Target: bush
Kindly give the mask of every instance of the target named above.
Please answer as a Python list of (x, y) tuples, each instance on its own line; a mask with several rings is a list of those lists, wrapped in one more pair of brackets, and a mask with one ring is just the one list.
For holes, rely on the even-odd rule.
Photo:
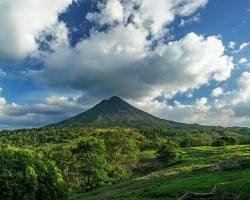
[(8, 147), (4, 148), (0, 148), (0, 199), (10, 199), (41, 200), (45, 199), (47, 200), (68, 199), (67, 191), (64, 185), (64, 181), (63, 180), (60, 172), (55, 166), (52, 162), (46, 161), (42, 159), (39, 155), (34, 152), (30, 150), (17, 148), (18, 147)]
[(250, 159), (246, 159), (244, 160), (240, 160), (240, 162), (239, 162), (241, 167), (244, 168), (250, 168)]
[(221, 137), (220, 139), (224, 141), (226, 141), (224, 142), (228, 145), (236, 145), (237, 143), (237, 142), (236, 138), (232, 137)]
[(225, 137), (221, 137), (213, 142), (212, 145), (213, 146), (219, 146), (232, 145), (236, 145), (237, 143), (237, 142), (236, 138), (232, 137), (223, 136)]
[(212, 146), (218, 146), (216, 147), (221, 146), (225, 146), (226, 144), (224, 140), (219, 139), (217, 140), (212, 143)]
[(77, 160), (78, 159), (79, 170), (81, 179), (81, 185), (88, 189), (92, 189), (97, 186), (102, 185), (109, 181), (108, 174), (108, 165), (106, 159), (106, 148), (102, 139), (98, 139), (94, 137), (87, 137), (89, 138), (85, 138), (79, 142), (77, 146), (72, 152), (77, 155), (76, 156)]
[(166, 140), (160, 144), (159, 145), (159, 146), (156, 153), (157, 153), (157, 159), (161, 162), (165, 163), (166, 164), (170, 164), (175, 161), (177, 160), (178, 156), (178, 146), (175, 142), (168, 140)]
[(106, 148), (106, 156), (109, 167), (109, 176), (112, 182), (115, 182), (122, 179), (125, 179), (131, 176), (132, 172), (132, 170), (136, 168), (138, 163), (138, 159), (139, 149), (138, 142), (136, 138), (136, 134), (128, 134), (124, 132), (111, 132), (104, 134), (103, 138), (105, 142)]

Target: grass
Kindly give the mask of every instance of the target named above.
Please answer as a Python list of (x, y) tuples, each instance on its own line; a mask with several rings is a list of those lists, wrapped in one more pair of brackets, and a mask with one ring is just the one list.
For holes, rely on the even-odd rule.
[(250, 168), (246, 167), (238, 168), (213, 172), (210, 169), (219, 164), (224, 163), (238, 163), (242, 160), (250, 159), (250, 146), (244, 145), (246, 146), (235, 145), (237, 146), (217, 147), (199, 147), (183, 149), (182, 152), (182, 161), (168, 167), (163, 167), (154, 159), (153, 152), (145, 152), (145, 156), (152, 162), (147, 161), (144, 167), (152, 169), (148, 174), (148, 170), (146, 170), (147, 174), (135, 177), (129, 180), (110, 186), (103, 187), (89, 193), (77, 194), (73, 199), (98, 200), (102, 199), (113, 200), (146, 200), (177, 199), (187, 191), (198, 192), (210, 192), (215, 184), (219, 189), (219, 195), (209, 199), (249, 199), (250, 193)]

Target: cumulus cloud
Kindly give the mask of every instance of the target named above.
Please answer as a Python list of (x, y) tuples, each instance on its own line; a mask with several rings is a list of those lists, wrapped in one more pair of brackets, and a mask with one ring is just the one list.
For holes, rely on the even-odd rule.
[(122, 22), (124, 18), (124, 8), (120, 1), (121, 0), (110, 0), (105, 3), (99, 3), (98, 6), (101, 11), (102, 9), (102, 12), (100, 13), (90, 13), (87, 15), (87, 19), (94, 22), (99, 23), (102, 25), (107, 24), (112, 24), (115, 22)]
[(236, 45), (237, 44), (233, 41), (230, 41), (228, 45), (229, 50), (230, 49), (234, 49)]
[(219, 87), (218, 87), (214, 89), (211, 94), (213, 97), (218, 97), (222, 95), (223, 93), (223, 88)]
[[(175, 101), (173, 105), (169, 105), (167, 101), (163, 102), (160, 102), (156, 100), (153, 100), (149, 98), (145, 98), (139, 101), (134, 101), (133, 104), (134, 105), (142, 109), (152, 113), (158, 117), (170, 120), (188, 123), (196, 123), (207, 124), (209, 118), (211, 121), (209, 114), (211, 114), (212, 108), (211, 104), (210, 106), (206, 97), (201, 97), (203, 98), (196, 99), (196, 101), (192, 104), (183, 104), (179, 101)], [(214, 121), (211, 122), (214, 123)], [(222, 121), (221, 119), (220, 122)]]
[[(231, 71), (234, 67), (231, 57), (225, 55), (225, 48), (221, 40), (216, 36), (205, 37), (194, 33), (189, 33), (183, 38), (179, 40), (167, 43), (163, 43), (160, 39), (168, 29), (168, 25), (174, 20), (177, 15), (182, 16), (190, 16), (198, 9), (205, 6), (207, 2), (206, 0), (192, 0), (186, 1), (182, 0), (174, 1), (151, 0), (139, 1), (132, 0), (128, 1), (109, 0), (104, 3), (99, 4), (100, 12), (95, 13), (91, 13), (86, 17), (100, 24), (107, 24), (112, 25), (104, 32), (92, 31), (90, 37), (79, 42), (75, 47), (71, 47), (65, 39), (62, 43), (57, 42), (53, 53), (43, 57), (45, 68), (37, 74), (43, 82), (53, 87), (59, 87), (80, 90), (95, 96), (107, 96), (118, 95), (123, 97), (136, 98), (141, 97), (174, 94), (198, 88), (212, 80), (219, 81), (225, 81), (230, 77)], [(157, 45), (152, 49), (152, 42), (158, 39)], [(60, 79), (57, 78), (58, 74), (60, 74)]]
[[(126, 97), (140, 97), (154, 95), (159, 95), (170, 92), (175, 93), (180, 92), (184, 92), (190, 89), (194, 89), (208, 83), (212, 80), (219, 81), (223, 81), (228, 79), (234, 66), (231, 58), (224, 54), (225, 49), (220, 39), (214, 36), (206, 37), (200, 36), (194, 33), (187, 34), (183, 39), (166, 44), (162, 44), (153, 50), (148, 49), (148, 42), (146, 39), (146, 33), (141, 31), (131, 25), (125, 27), (119, 26), (106, 33), (94, 33), (91, 38), (78, 43), (75, 49), (69, 48), (63, 48), (48, 56), (44, 62), (46, 67), (40, 78), (50, 85), (59, 87), (61, 86), (88, 92), (93, 95), (101, 95), (105, 94), (109, 96), (114, 94)], [(57, 78), (58, 74), (60, 74), (60, 79)]]
[[(152, 91), (167, 92), (179, 89), (171, 89), (172, 85), (158, 80), (162, 77), (156, 78), (149, 77), (150, 73), (155, 76), (162, 72), (163, 81), (172, 74), (170, 73), (178, 74), (172, 69), (172, 65), (177, 63), (169, 63), (162, 57), (171, 55), (170, 44), (166, 45), (162, 44), (155, 50), (151, 49), (152, 41), (149, 37), (157, 39), (164, 37), (167, 30), (167, 26), (174, 20), (177, 15), (186, 17), (191, 15), (200, 8), (204, 7), (207, 3), (207, 0), (191, 0), (187, 1), (181, 0), (175, 1), (149, 0), (141, 1), (131, 0), (127, 1), (113, 0), (108, 0), (98, 4), (100, 12), (90, 13), (87, 18), (101, 25), (107, 24), (114, 25), (104, 32), (92, 31), (89, 39), (80, 41), (74, 48), (69, 45), (68, 31), (64, 24), (58, 22), (58, 15), (66, 9), (71, 4), (73, 0), (57, 0), (52, 2), (44, 1), (19, 0), (17, 1), (6, 1), (0, 4), (0, 11), (6, 11), (0, 17), (0, 24), (3, 24), (0, 36), (1, 45), (0, 50), (0, 58), (5, 61), (25, 58), (36, 51), (38, 47), (37, 41), (38, 39), (42, 42), (47, 42), (42, 35), (48, 33), (53, 36), (53, 40), (47, 43), (54, 53), (35, 52), (43, 62), (44, 60), (45, 68), (41, 73), (46, 82), (53, 86), (61, 86), (84, 91), (95, 94), (101, 91), (108, 95), (117, 93), (123, 96), (142, 96), (144, 91), (147, 94)], [(225, 79), (219, 75), (218, 70), (213, 71), (207, 70), (205, 77), (205, 81), (198, 81), (198, 85), (206, 83), (211, 79), (219, 80), (218, 77)], [(189, 34), (186, 38), (195, 39), (196, 34)], [(201, 37), (201, 43), (211, 43), (201, 36)], [(219, 55), (221, 61), (229, 59)], [(180, 43), (185, 42), (185, 39), (175, 42)], [(61, 76), (60, 80), (57, 78), (58, 72)], [(225, 73), (230, 73), (231, 67)], [(195, 83), (190, 88), (197, 87)], [(14, 22), (6, 24), (5, 21)], [(159, 59), (156, 64), (152, 63)], [(124, 88), (122, 93), (120, 88)], [(170, 65), (169, 69), (166, 65)], [(164, 85), (159, 88), (162, 83)]]
[(247, 67), (250, 67), (250, 63), (247, 58), (242, 58), (239, 60), (239, 64)]
[(41, 102), (37, 104), (29, 104), (24, 105), (13, 103), (8, 103), (4, 97), (0, 97), (0, 129), (8, 128), (10, 127), (14, 128), (31, 127), (37, 127), (47, 125), (67, 118), (79, 113), (79, 112), (84, 111), (86, 107), (79, 103), (77, 98), (73, 98), (62, 96), (50, 96), (45, 99)]
[[(160, 0), (145, 0), (141, 1), (133, 0), (124, 1), (116, 0), (108, 0), (103, 3), (99, 3), (100, 13), (89, 13), (87, 18), (100, 24), (111, 24), (111, 25), (115, 22), (119, 22), (123, 24), (132, 23), (138, 28), (143, 29), (149, 33), (152, 37), (157, 38), (163, 37), (167, 30), (166, 26), (170, 24), (174, 20), (177, 15), (186, 17), (191, 15), (200, 8), (204, 7), (207, 4), (208, 0), (170, 0), (166, 1)], [(196, 21), (198, 16), (192, 18), (194, 18)]]
[(237, 82), (237, 88), (230, 91), (224, 92), (217, 88), (213, 91), (217, 91), (216, 99), (209, 102), (207, 98), (205, 97), (196, 100), (196, 102), (192, 104), (182, 104), (181, 102), (175, 101), (173, 105), (169, 105), (167, 101), (162, 101), (160, 102), (155, 99), (149, 98), (145, 98), (140, 101), (135, 101), (134, 104), (135, 105), (158, 116), (162, 118), (189, 123), (198, 123), (206, 125), (212, 125), (235, 126), (249, 126), (250, 120), (250, 73), (247, 72), (242, 73)]
[(239, 62), (239, 64), (245, 64), (249, 61), (245, 58), (241, 58)]
[[(0, 24), (2, 28), (0, 35), (0, 59), (6, 62), (23, 59), (36, 52), (35, 56), (45, 64), (40, 71), (31, 70), (29, 74), (38, 81), (50, 87), (82, 91), (89, 99), (92, 95), (98, 98), (116, 95), (130, 99), (133, 104), (164, 118), (192, 123), (218, 123), (224, 121), (223, 125), (230, 121), (233, 115), (237, 116), (235, 108), (238, 103), (228, 102), (223, 99), (225, 95), (222, 90), (214, 93), (219, 102), (210, 103), (207, 97), (197, 99), (194, 104), (186, 105), (176, 101), (173, 105), (169, 105), (167, 101), (160, 102), (154, 99), (158, 96), (169, 99), (179, 92), (186, 93), (193, 91), (213, 81), (221, 82), (229, 78), (234, 67), (233, 60), (225, 52), (225, 48), (220, 37), (214, 36), (205, 36), (194, 33), (189, 33), (182, 38), (169, 42), (163, 40), (171, 27), (171, 23), (178, 17), (195, 21), (199, 21), (199, 15), (195, 15), (198, 9), (206, 6), (208, 0), (145, 0), (141, 1), (133, 0), (122, 1), (118, 0), (108, 0), (98, 4), (99, 12), (92, 12), (87, 15), (88, 20), (95, 22), (96, 26), (90, 32), (90, 37), (79, 41), (74, 47), (70, 46), (68, 35), (69, 31), (64, 24), (58, 22), (58, 14), (64, 11), (74, 0), (35, 1), (29, 0), (17, 0), (0, 2)], [(49, 97), (36, 105), (21, 105), (8, 103), (4, 98), (0, 98), (0, 124), (6, 126), (19, 120), (20, 124), (31, 126), (36, 123), (45, 124), (64, 118), (79, 111), (79, 105), (81, 108), (80, 98), (58, 97)], [(52, 51), (48, 52), (37, 51), (38, 47), (37, 39), (46, 43)], [(48, 42), (42, 35), (51, 34), (54, 40)], [(228, 48), (234, 49), (236, 44), (230, 41)], [(247, 47), (249, 43), (240, 45), (239, 51)], [(236, 91), (231, 91), (230, 95), (235, 95), (232, 99), (236, 101)], [(100, 27), (106, 27), (104, 31), (100, 32)], [(183, 25), (190, 22), (183, 21)], [(244, 86), (239, 84), (240, 89)], [(192, 97), (191, 93), (187, 96)]]
[(58, 22), (58, 14), (62, 12), (71, 4), (73, 0), (36, 0), (38, 1), (30, 0), (8, 0), (6, 1), (1, 1), (0, 6), (0, 24), (1, 28), (0, 35), (0, 58), (1, 62), (10, 62), (12, 63), (25, 58), (33, 53), (38, 49), (38, 45), (37, 40), (40, 34), (45, 30)]

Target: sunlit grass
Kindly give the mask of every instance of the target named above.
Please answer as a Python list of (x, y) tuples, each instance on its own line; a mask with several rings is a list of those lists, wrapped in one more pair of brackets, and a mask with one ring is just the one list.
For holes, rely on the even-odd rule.
[[(236, 146), (216, 147), (197, 147), (182, 149), (181, 160), (172, 166), (164, 167), (159, 165), (158, 169), (139, 177), (135, 177), (130, 180), (122, 182), (112, 186), (108, 186), (96, 190), (96, 191), (84, 194), (77, 195), (76, 199), (113, 199), (120, 200), (135, 199), (139, 200), (150, 199), (175, 199), (187, 191), (205, 192), (209, 192), (216, 184), (222, 193), (213, 199), (226, 199), (243, 198), (248, 195), (250, 195), (250, 181), (250, 168), (227, 171), (215, 172), (209, 172), (208, 169), (221, 163), (228, 162), (234, 162), (243, 159), (250, 159), (250, 145), (234, 145)], [(157, 163), (154, 159), (154, 151), (145, 152), (141, 155), (152, 160), (151, 165), (156, 165)]]

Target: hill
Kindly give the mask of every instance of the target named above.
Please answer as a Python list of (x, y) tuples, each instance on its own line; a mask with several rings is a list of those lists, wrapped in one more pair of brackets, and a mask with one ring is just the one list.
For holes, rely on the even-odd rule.
[(134, 107), (123, 100), (119, 97), (114, 96), (109, 99), (101, 101), (101, 102), (85, 112), (78, 115), (55, 124), (50, 125), (47, 127), (94, 127), (98, 128), (112, 127), (116, 126), (136, 128), (145, 127), (165, 127), (178, 128), (183, 127), (181, 128), (193, 127), (191, 128), (198, 127), (202, 127), (199, 125), (192, 125), (175, 122), (158, 118), (137, 108)]
[(154, 152), (148, 152), (143, 154), (147, 156), (147, 162), (141, 165), (145, 168), (150, 168), (154, 170), (142, 175), (110, 186), (102, 187), (90, 192), (75, 195), (73, 199), (75, 200), (79, 199), (92, 200), (100, 199), (107, 200), (115, 199), (124, 200), (130, 199), (143, 200), (174, 200), (178, 199), (188, 191), (200, 193), (207, 193), (211, 191), (214, 186), (216, 186), (218, 192), (213, 195), (202, 198), (184, 198), (187, 199), (198, 199), (221, 200), (244, 200), (249, 199), (250, 189), (249, 191), (250, 182), (248, 181), (250, 177), (250, 162), (249, 158), (250, 154), (250, 146), (248, 145), (243, 146), (238, 145), (234, 146), (228, 146), (223, 148), (219, 147), (197, 147), (182, 149), (183, 158), (181, 162), (178, 162), (170, 166), (160, 166), (155, 159)]

